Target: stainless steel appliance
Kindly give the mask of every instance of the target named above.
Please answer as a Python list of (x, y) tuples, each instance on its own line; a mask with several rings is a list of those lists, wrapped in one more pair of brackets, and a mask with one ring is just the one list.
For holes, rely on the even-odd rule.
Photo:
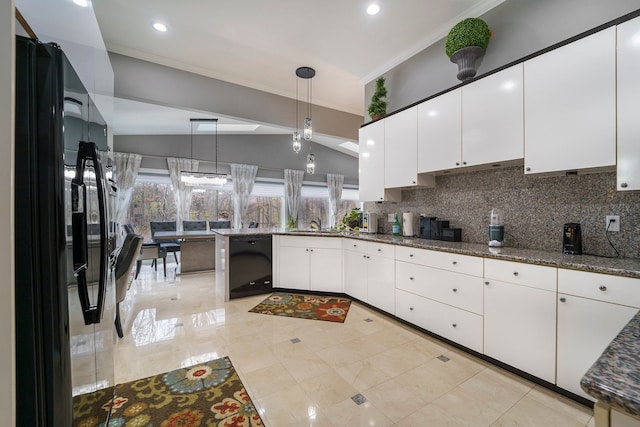
[(581, 227), (579, 223), (564, 223), (563, 242), (563, 253), (568, 254), (582, 254)]
[(104, 165), (107, 142), (105, 123), (64, 54), (58, 47), (22, 37), (16, 37), (15, 202), (15, 242), (16, 372), (20, 373), (16, 386), (16, 426), (72, 426), (72, 396), (102, 388), (112, 393), (114, 366), (113, 360), (115, 305), (114, 285), (109, 262), (114, 242), (113, 226), (108, 222), (110, 185), (105, 178)]
[(377, 216), (375, 213), (367, 212), (361, 212), (359, 215), (359, 231), (365, 233), (377, 233)]

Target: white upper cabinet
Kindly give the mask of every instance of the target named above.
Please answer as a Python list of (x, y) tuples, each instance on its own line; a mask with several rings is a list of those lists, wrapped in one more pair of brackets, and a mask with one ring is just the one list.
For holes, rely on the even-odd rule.
[(417, 184), (417, 163), (416, 159), (417, 149), (417, 107), (413, 107), (395, 114), (385, 119), (385, 167), (384, 172), (385, 188), (391, 188), (413, 186)]
[(524, 62), (525, 173), (545, 173), (584, 170), (615, 166), (616, 159), (616, 28), (612, 27), (599, 32)]
[(386, 120), (380, 120), (359, 129), (359, 197), (360, 201), (400, 201), (401, 195), (401, 189), (385, 191), (385, 124)]
[(418, 173), (433, 172), (461, 167), (461, 141), (462, 137), (461, 98), (461, 89), (456, 89), (422, 103), (418, 105)]
[(640, 190), (640, 122), (638, 112), (638, 105), (640, 98), (640, 81), (639, 77), (640, 63), (640, 18), (636, 18), (617, 26), (617, 121), (618, 138), (617, 145), (617, 190)]
[(384, 146), (385, 124), (385, 120), (381, 120), (359, 129), (359, 197), (361, 201), (380, 201), (384, 200)]
[(462, 87), (462, 163), (466, 166), (473, 166), (522, 159), (524, 155), (523, 136), (524, 132), (523, 117), (523, 64), (519, 64)]

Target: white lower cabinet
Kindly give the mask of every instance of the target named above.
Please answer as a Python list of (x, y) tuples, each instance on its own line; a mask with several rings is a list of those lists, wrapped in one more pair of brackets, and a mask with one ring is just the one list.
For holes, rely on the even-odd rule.
[(581, 271), (558, 269), (558, 276), (557, 375), (557, 386), (589, 399), (595, 400), (581, 390), (580, 381), (586, 372), (599, 357), (609, 344), (638, 311), (640, 304), (640, 279), (635, 279)]
[(404, 291), (396, 288), (396, 316), (411, 323), (478, 352), (482, 352), (483, 346), (483, 320), (482, 316)]
[(485, 288), (484, 343), (484, 354), (551, 383), (555, 383), (556, 329), (556, 292), (548, 291), (495, 280), (487, 280)]
[(557, 379), (557, 386), (594, 401), (594, 399), (581, 390), (580, 381), (586, 372), (600, 356), (609, 344), (636, 313), (638, 309), (560, 293), (558, 297), (558, 320)]
[(353, 239), (344, 239), (344, 285), (345, 293), (391, 314), (395, 314), (395, 250), (393, 245), (361, 241)]
[(358, 252), (351, 250), (344, 250), (343, 254), (344, 274), (344, 290), (346, 294), (365, 302), (368, 300), (367, 283), (367, 264), (366, 254), (362, 252)]
[(275, 285), (282, 288), (333, 292), (343, 292), (342, 279), (342, 246), (340, 238), (328, 237), (286, 236), (280, 236), (279, 240), (278, 261), (278, 281)]
[(556, 306), (557, 268), (490, 259), (485, 259), (484, 314), (484, 354), (551, 383), (555, 383), (556, 333)]

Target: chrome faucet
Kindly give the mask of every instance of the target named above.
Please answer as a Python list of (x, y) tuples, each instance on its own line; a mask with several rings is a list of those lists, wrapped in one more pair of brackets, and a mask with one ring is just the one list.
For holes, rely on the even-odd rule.
[(318, 217), (316, 217), (312, 219), (310, 223), (310, 228), (315, 229), (313, 228), (317, 228), (319, 230), (321, 230), (322, 229), (321, 224), (321, 219)]

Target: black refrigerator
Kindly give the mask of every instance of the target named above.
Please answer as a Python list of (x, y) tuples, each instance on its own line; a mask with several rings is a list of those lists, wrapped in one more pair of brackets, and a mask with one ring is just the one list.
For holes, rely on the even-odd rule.
[(115, 298), (110, 256), (114, 249), (114, 230), (109, 220), (115, 194), (115, 186), (108, 178), (107, 126), (70, 63), (58, 46), (16, 36), (15, 178), (15, 307), (16, 329), (16, 398), (17, 426), (72, 426), (72, 397), (102, 389), (111, 394), (114, 386)]

